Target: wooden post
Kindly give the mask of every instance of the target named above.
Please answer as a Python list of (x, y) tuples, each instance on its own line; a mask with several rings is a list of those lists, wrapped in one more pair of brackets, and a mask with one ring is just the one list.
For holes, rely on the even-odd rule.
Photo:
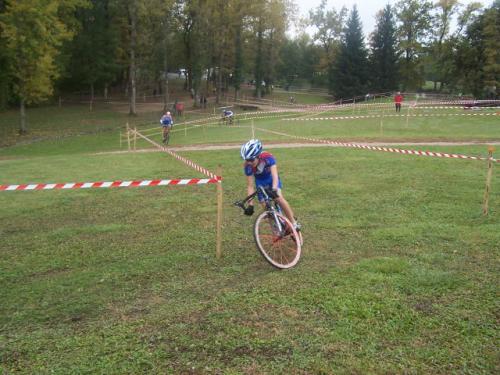
[(136, 151), (136, 147), (137, 133), (136, 127), (134, 127), (134, 132), (133, 147), (134, 151)]
[(252, 139), (256, 139), (255, 138), (254, 123), (253, 118), (251, 121), (252, 138)]
[(126, 123), (127, 135), (128, 150), (129, 152), (131, 148), (130, 135), (130, 130), (128, 122)]
[(122, 134), (120, 130), (119, 135), (120, 149), (122, 148)]
[(406, 120), (406, 128), (408, 128), (409, 120), (409, 118), (410, 106), (408, 105)]
[(186, 121), (184, 121), (184, 127), (185, 133), (185, 137), (187, 137), (187, 128)]
[[(221, 256), (222, 248), (222, 223), (223, 195), (222, 180), (217, 181), (217, 217), (216, 240), (216, 257), (218, 260)], [(218, 164), (217, 171), (217, 176), (221, 178), (222, 172), (222, 166)]]
[(355, 114), (356, 104), (355, 97), (353, 100), (353, 116)]
[(59, 97), (59, 108), (63, 107), (62, 106), (62, 100), (60, 95)]
[(489, 193), (490, 193), (493, 168), (493, 154), (494, 148), (495, 147), (491, 146), (488, 149), (488, 170), (487, 175), (486, 186), (484, 196), (483, 214), (484, 216), (488, 215)]
[(380, 132), (382, 136), (383, 134), (383, 119), (385, 112), (385, 110), (383, 110), (382, 113), (382, 115), (380, 119)]

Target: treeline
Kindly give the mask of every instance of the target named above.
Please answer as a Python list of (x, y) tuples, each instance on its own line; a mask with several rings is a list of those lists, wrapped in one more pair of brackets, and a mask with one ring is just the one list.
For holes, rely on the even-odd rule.
[(302, 21), (302, 26), (312, 26), (313, 35), (300, 31), (294, 38), (285, 32), (296, 22), (297, 9), (292, 0), (0, 0), (0, 107), (20, 105), (22, 116), (26, 105), (43, 101), (61, 92), (86, 91), (91, 95), (106, 96), (111, 89), (126, 93), (130, 101), (130, 113), (135, 114), (135, 100), (138, 90), (163, 95), (165, 104), (169, 101), (168, 73), (186, 69), (186, 89), (195, 96), (211, 93), (218, 99), (221, 94), (230, 90), (237, 96), (244, 81), (254, 82), (255, 97), (261, 97), (278, 84), (288, 87), (303, 84), (327, 88), (334, 97), (349, 97), (375, 91), (420, 89), (428, 80), (434, 82), (434, 89), (470, 93), (477, 97), (498, 96), (500, 35), (500, 0), (485, 9), (478, 3), (461, 4), (456, 0), (402, 0), (379, 11), (375, 30), (368, 36), (363, 35), (361, 22), (356, 7), (337, 9), (328, 7), (325, 0)]

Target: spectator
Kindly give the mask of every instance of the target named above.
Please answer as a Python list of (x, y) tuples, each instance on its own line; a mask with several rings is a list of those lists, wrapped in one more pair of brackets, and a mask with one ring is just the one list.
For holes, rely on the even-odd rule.
[(394, 100), (396, 111), (396, 112), (400, 112), (401, 110), (401, 106), (403, 101), (403, 97), (400, 92), (396, 92), (398, 93), (394, 96)]

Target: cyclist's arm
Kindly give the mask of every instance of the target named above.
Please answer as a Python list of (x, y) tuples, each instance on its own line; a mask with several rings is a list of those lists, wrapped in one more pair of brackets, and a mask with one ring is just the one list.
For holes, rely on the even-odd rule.
[[(254, 181), (254, 177), (252, 176), (246, 176), (247, 178), (247, 194), (248, 196), (254, 193), (255, 192)], [(253, 205), (254, 200), (252, 199), (248, 201), (249, 206), (250, 205)]]
[(271, 173), (272, 177), (272, 188), (273, 190), (277, 190), (278, 189), (279, 181), (277, 166), (276, 165), (272, 165), (270, 168)]

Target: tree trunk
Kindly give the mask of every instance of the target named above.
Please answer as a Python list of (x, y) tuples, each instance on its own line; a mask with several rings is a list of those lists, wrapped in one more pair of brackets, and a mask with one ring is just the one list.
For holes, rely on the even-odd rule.
[(130, 48), (129, 55), (130, 59), (129, 66), (129, 84), (130, 88), (129, 107), (129, 115), (136, 115), (136, 67), (135, 54), (137, 34), (137, 19), (136, 10), (134, 4), (134, 0), (132, 0), (128, 8), (129, 13), (130, 31)]
[(255, 73), (255, 77), (256, 97), (260, 99), (261, 97), (261, 91), (262, 75), (263, 77), (262, 70), (262, 54), (263, 36), (263, 32), (262, 27), (263, 29), (262, 21), (260, 18), (259, 21), (257, 36), (257, 47), (256, 56)]
[(168, 76), (168, 52), (167, 43), (165, 39), (164, 41), (164, 89), (163, 98), (164, 104), (164, 108), (163, 106), (164, 111), (167, 111), (168, 107), (169, 97)]
[(220, 61), (221, 63), (221, 58), (219, 58), (219, 68), (217, 72), (217, 76), (216, 93), (216, 103), (219, 104), (220, 102), (221, 91), (222, 85), (222, 71)]
[(25, 100), (23, 99), (21, 99), (20, 104), (20, 128), (19, 132), (21, 135), (27, 133), (26, 117), (25, 104)]

